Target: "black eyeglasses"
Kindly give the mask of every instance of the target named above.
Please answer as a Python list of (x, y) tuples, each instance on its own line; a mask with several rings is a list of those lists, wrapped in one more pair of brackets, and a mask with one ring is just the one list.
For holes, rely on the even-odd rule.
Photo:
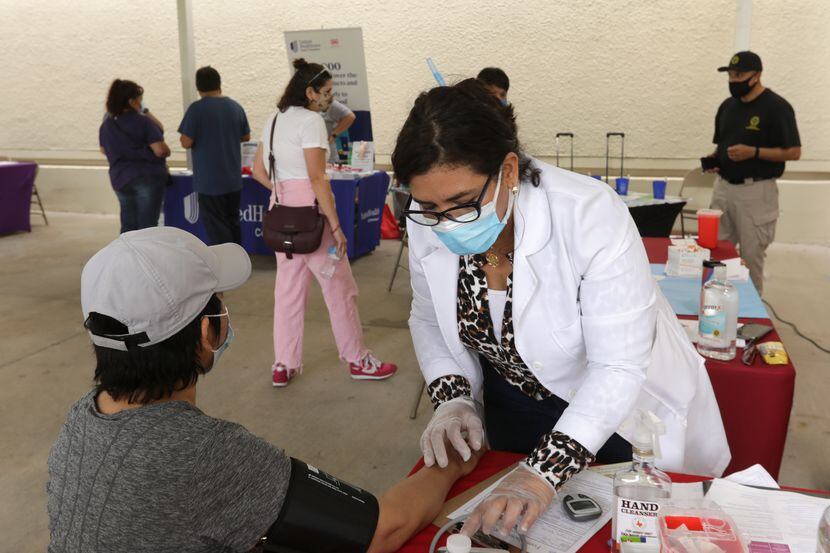
[(494, 175), (490, 175), (487, 179), (477, 200), (448, 209), (440, 212), (425, 210), (411, 210), (410, 207), (413, 202), (411, 195), (403, 212), (407, 218), (416, 223), (423, 226), (436, 226), (444, 219), (459, 223), (467, 223), (475, 221), (480, 217), (482, 206), (481, 204), (493, 179)]

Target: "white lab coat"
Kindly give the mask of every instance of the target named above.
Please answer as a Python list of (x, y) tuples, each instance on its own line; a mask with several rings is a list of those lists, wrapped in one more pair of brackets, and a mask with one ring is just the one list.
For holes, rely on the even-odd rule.
[[(626, 206), (609, 186), (599, 181), (535, 161), (542, 174), (539, 188), (523, 182), (514, 206), (515, 236), (513, 279), (513, 319), (516, 348), (528, 368), (545, 387), (570, 404), (554, 427), (595, 453), (615, 431), (627, 439), (632, 435), (627, 420), (636, 407), (650, 409), (664, 421), (668, 432), (659, 440), (663, 455), (657, 464), (666, 470), (703, 475), (721, 475), (731, 458), (718, 406), (702, 359), (697, 353), (651, 275), (644, 246)], [(477, 355), (464, 347), (457, 331), (457, 285), (459, 259), (441, 243), (430, 228), (408, 222), (413, 303), (409, 322), (419, 366), (428, 383), (444, 375), (461, 374), (470, 381), (475, 396), (481, 396), (482, 374)]]

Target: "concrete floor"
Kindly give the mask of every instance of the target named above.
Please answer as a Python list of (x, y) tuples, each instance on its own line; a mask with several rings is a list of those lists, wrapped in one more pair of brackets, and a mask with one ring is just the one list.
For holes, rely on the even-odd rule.
[[(408, 273), (402, 272), (391, 295), (385, 291), (398, 244), (386, 241), (374, 254), (352, 265), (361, 290), (360, 305), (367, 343), (383, 358), (399, 363), (399, 374), (385, 382), (352, 382), (338, 356), (319, 289), (312, 291), (306, 323), (305, 373), (286, 389), (276, 390), (270, 386), (273, 260), (257, 256), (250, 283), (226, 297), (237, 337), (218, 368), (200, 383), (198, 405), (210, 415), (234, 420), (299, 457), (377, 493), (405, 475), (419, 457), (418, 438), (432, 411), (425, 399), (417, 420), (408, 420), (408, 412), (421, 381), (406, 323), (409, 301)], [(47, 454), (70, 406), (90, 387), (93, 368), (92, 349), (82, 326), (79, 297), (80, 270), (88, 258), (117, 235), (118, 223), (115, 217), (50, 213), (51, 226), (36, 225), (32, 233), (0, 237), (0, 445), (0, 552), (44, 551), (48, 542), (45, 487)], [(800, 339), (784, 324), (778, 327), (798, 370), (795, 404), (781, 478), (782, 484), (830, 490), (830, 381), (827, 374), (830, 358)], [(781, 316), (796, 322), (804, 332), (830, 346), (830, 247), (775, 245), (769, 251), (767, 294)]]

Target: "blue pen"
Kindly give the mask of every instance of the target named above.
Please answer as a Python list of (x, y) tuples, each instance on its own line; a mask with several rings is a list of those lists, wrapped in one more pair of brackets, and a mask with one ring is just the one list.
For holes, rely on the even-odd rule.
[(446, 82), (441, 74), (438, 70), (431, 58), (427, 58), (426, 60), (429, 68), (437, 82), (441, 86), (446, 86)]

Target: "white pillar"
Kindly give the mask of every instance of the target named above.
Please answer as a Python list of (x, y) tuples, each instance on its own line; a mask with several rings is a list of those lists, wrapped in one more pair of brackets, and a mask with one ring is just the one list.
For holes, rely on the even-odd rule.
[(753, 0), (736, 0), (736, 26), (735, 47), (736, 51), (743, 51), (750, 50), (751, 38), (752, 1)]
[[(192, 13), (191, 0), (177, 0), (178, 32), (180, 55), (180, 65), (182, 85), (182, 98), (184, 111), (186, 111), (190, 104), (197, 99), (197, 92), (195, 86), (195, 50), (193, 36)], [(192, 171), (192, 163), (191, 152), (187, 150), (187, 166)]]

